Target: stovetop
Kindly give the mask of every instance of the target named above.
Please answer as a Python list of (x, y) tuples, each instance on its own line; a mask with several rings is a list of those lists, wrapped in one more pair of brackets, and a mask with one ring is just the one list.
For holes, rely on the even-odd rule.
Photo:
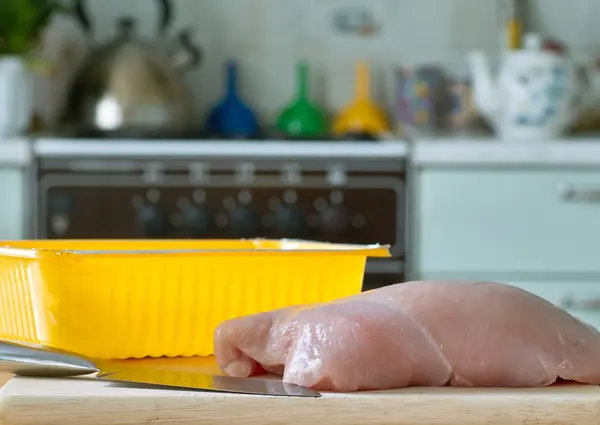
[(212, 134), (201, 128), (191, 128), (179, 131), (173, 130), (151, 130), (129, 129), (106, 131), (95, 129), (81, 129), (65, 132), (59, 136), (75, 139), (103, 139), (136, 140), (142, 139), (149, 140), (192, 140), (196, 141), (207, 140), (221, 140), (225, 142), (229, 140), (267, 141), (272, 140), (301, 141), (320, 141), (343, 142), (359, 141), (364, 142), (378, 142), (380, 138), (368, 133), (353, 133), (340, 136), (328, 135), (322, 135), (311, 137), (304, 136), (298, 137), (289, 136), (276, 131), (268, 131), (262, 132), (251, 137), (237, 136), (230, 137), (217, 134)]
[(209, 159), (237, 158), (241, 160), (262, 161), (289, 161), (322, 159), (327, 161), (340, 160), (390, 161), (395, 159), (405, 159), (408, 154), (408, 143), (400, 140), (361, 141), (321, 140), (297, 140), (293, 141), (277, 139), (246, 140), (220, 139), (160, 139), (72, 138), (38, 137), (33, 140), (33, 154), (40, 159), (96, 158), (165, 160), (171, 158), (192, 160), (200, 158)]

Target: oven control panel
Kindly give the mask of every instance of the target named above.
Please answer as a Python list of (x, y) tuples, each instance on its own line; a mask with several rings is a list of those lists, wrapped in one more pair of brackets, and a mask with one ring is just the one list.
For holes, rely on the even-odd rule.
[[(217, 160), (205, 161), (184, 159), (172, 160), (58, 159), (40, 159), (37, 171), (38, 188), (36, 229), (39, 238), (96, 238), (294, 238), (343, 243), (371, 244), (378, 243), (391, 245), (395, 262), (401, 262), (404, 257), (405, 219), (405, 163), (397, 159), (370, 161), (356, 159), (343, 161), (311, 160), (291, 162)], [(396, 268), (390, 273), (397, 274)]]
[(183, 187), (163, 188), (112, 187), (98, 186), (91, 188), (61, 186), (48, 189), (45, 218), (40, 222), (44, 237), (55, 238), (248, 238), (254, 237), (320, 239), (332, 242), (375, 243), (398, 244), (401, 236), (396, 219), (396, 195), (394, 190), (380, 189), (365, 191), (359, 189), (297, 188), (276, 189), (254, 188), (187, 188)]

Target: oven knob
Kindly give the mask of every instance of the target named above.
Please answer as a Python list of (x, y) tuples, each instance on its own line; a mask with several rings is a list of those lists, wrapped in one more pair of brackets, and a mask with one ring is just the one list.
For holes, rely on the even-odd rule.
[(54, 234), (55, 235), (61, 237), (65, 235), (68, 231), (70, 226), (70, 220), (68, 215), (58, 213), (60, 214), (52, 214), (50, 221), (50, 226)]
[(181, 219), (182, 217), (182, 226), (189, 237), (196, 238), (200, 238), (208, 236), (212, 228), (213, 216), (208, 207), (199, 205), (194, 205), (190, 204), (190, 205), (182, 209)]
[(242, 238), (246, 238), (259, 237), (260, 227), (260, 222), (261, 222), (259, 214), (256, 209), (249, 205), (242, 205), (238, 204), (230, 210), (229, 217), (230, 231), (235, 237)]
[(63, 194), (57, 195), (53, 195), (49, 198), (50, 220), (50, 228), (55, 236), (62, 237), (66, 235), (70, 227), (71, 221), (71, 217), (73, 210), (73, 200), (68, 196)]
[(63, 194), (55, 195), (57, 194), (52, 194), (49, 198), (49, 202), (50, 208), (53, 212), (66, 213), (64, 214), (71, 213), (74, 207), (72, 198), (67, 195)]
[(274, 228), (278, 236), (284, 238), (288, 237), (293, 238), (298, 238), (304, 235), (307, 227), (305, 218), (300, 208), (296, 205), (289, 205), (283, 204), (276, 210), (274, 224)]
[(138, 224), (140, 227), (140, 231), (143, 236), (150, 238), (156, 238), (167, 237), (170, 231), (170, 226), (167, 214), (166, 214), (155, 205), (151, 204), (144, 204), (139, 207), (137, 216)]
[(343, 235), (348, 230), (350, 222), (349, 215), (343, 205), (334, 205), (328, 204), (322, 208), (319, 212), (321, 227), (325, 234), (330, 237), (334, 237)]

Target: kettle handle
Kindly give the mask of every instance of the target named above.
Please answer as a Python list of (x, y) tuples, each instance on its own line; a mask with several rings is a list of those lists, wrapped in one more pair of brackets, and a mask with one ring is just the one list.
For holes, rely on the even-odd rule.
[(172, 4), (170, 0), (158, 0), (159, 5), (160, 9), (160, 18), (159, 31), (162, 35), (167, 31), (171, 23), (173, 14), (172, 13)]
[(192, 41), (192, 31), (189, 29), (184, 29), (180, 34), (178, 38), (182, 48), (186, 51), (189, 56), (187, 63), (185, 64), (184, 71), (190, 70), (199, 64), (202, 60), (203, 54), (201, 47), (194, 45)]
[[(169, 28), (172, 18), (172, 5), (170, 0), (157, 0), (160, 8), (160, 19), (159, 30), (162, 34)], [(84, 31), (88, 34), (92, 32), (92, 24), (88, 16), (84, 3), (85, 0), (75, 0), (74, 13)]]
[(88, 16), (86, 9), (84, 5), (84, 0), (76, 0), (74, 7), (74, 13), (78, 20), (83, 30), (89, 35), (92, 31), (92, 24)]

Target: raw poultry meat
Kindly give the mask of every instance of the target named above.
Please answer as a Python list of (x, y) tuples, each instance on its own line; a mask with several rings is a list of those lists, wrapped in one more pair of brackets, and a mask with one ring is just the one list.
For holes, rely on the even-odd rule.
[(560, 379), (577, 381), (583, 383), (600, 384), (600, 333), (593, 327), (578, 320), (562, 309), (532, 294), (513, 286), (488, 282), (404, 282), (329, 303), (294, 307), (225, 321), (215, 331), (215, 352), (218, 365), (225, 374), (237, 377), (247, 377), (268, 371), (283, 376), (284, 382), (326, 391), (349, 391), (400, 388), (410, 386), (445, 386), (481, 387), (486, 386), (527, 387), (546, 386)]

